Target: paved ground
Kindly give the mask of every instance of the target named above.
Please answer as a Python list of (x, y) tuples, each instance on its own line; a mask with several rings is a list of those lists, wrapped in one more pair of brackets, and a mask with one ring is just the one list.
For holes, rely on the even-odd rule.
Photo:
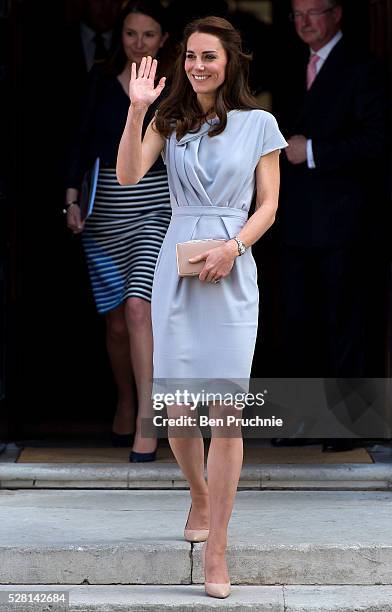
[[(69, 598), (69, 606), (44, 607), (24, 604), (23, 606), (0, 604), (0, 610), (4, 612), (48, 610), (59, 612), (138, 612), (157, 611), (184, 612), (189, 611), (206, 612), (210, 610), (222, 609), (226, 612), (340, 612), (392, 612), (392, 586), (325, 586), (321, 587), (305, 586), (288, 586), (284, 587), (274, 586), (234, 586), (230, 597), (224, 600), (214, 599), (206, 596), (203, 587), (198, 585), (180, 586), (81, 586), (76, 585), (63, 587), (56, 585), (49, 585), (45, 587), (37, 587), (33, 592), (31, 586), (15, 586), (15, 590), (27, 597), (27, 593), (32, 592), (44, 597), (48, 590), (58, 593), (60, 588)], [(6, 587), (0, 587), (0, 602), (6, 600)]]
[[(86, 580), (91, 584), (181, 584), (200, 583), (203, 579), (200, 563), (200, 546), (192, 546), (183, 540), (182, 531), (189, 505), (189, 493), (181, 490), (162, 491), (52, 490), (1, 490), (0, 495), (0, 583), (48, 583), (79, 584)], [(372, 492), (350, 491), (239, 491), (230, 525), (228, 561), (233, 583), (258, 585), (293, 584), (392, 584), (392, 491)]]

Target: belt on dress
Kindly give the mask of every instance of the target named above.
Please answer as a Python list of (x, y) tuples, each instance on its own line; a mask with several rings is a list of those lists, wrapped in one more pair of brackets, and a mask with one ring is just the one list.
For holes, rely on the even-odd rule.
[(248, 217), (248, 211), (244, 210), (220, 206), (180, 206), (172, 208), (172, 216), (208, 216), (231, 217), (235, 217), (240, 218), (246, 220)]

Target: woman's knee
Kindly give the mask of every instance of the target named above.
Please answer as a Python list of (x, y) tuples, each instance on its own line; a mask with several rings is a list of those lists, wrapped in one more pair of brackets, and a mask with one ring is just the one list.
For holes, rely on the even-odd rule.
[(128, 340), (128, 331), (125, 317), (124, 313), (123, 308), (119, 308), (109, 312), (106, 316), (106, 333), (108, 339), (116, 342), (121, 341)]
[(209, 405), (209, 415), (211, 431), (211, 437), (216, 437), (227, 438), (228, 440), (236, 438), (242, 438), (242, 427), (241, 423), (242, 415), (242, 410), (237, 409), (234, 405), (227, 406), (219, 404)]
[(139, 326), (151, 322), (151, 318), (150, 303), (143, 299), (134, 297), (126, 300), (125, 307), (125, 315), (128, 325), (135, 326)]
[(197, 419), (198, 415), (197, 411), (193, 410), (188, 406), (182, 405), (176, 406), (167, 406), (167, 418), (171, 420), (168, 423), (168, 438), (176, 438), (187, 439), (196, 437), (197, 438), (201, 437), (201, 433), (199, 428)]

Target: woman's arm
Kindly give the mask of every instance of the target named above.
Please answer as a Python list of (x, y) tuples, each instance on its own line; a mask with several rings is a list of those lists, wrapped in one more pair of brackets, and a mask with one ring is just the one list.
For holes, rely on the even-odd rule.
[(131, 103), (118, 151), (116, 171), (118, 181), (122, 185), (138, 183), (153, 165), (164, 147), (164, 138), (152, 128), (153, 121), (149, 124), (142, 142), (142, 132), (143, 122), (148, 108), (160, 95), (165, 85), (165, 76), (160, 81), (155, 89), (154, 82), (157, 65), (157, 61), (149, 56), (142, 59), (139, 69), (138, 75), (136, 75), (136, 63), (132, 64), (129, 92)]
[[(279, 153), (278, 149), (261, 157), (256, 168), (256, 210), (238, 234), (239, 239), (248, 247), (252, 245), (271, 227), (274, 222), (278, 204), (280, 180)], [(233, 250), (238, 252), (237, 243), (233, 240), (228, 242)]]
[[(279, 159), (279, 150), (275, 150), (261, 157), (256, 169), (256, 210), (237, 235), (247, 248), (253, 244), (273, 225), (278, 204), (280, 178)], [(215, 248), (191, 259), (192, 264), (206, 259), (205, 265), (199, 276), (200, 281), (214, 282), (228, 276), (233, 266), (235, 258), (239, 255), (237, 242), (231, 238), (221, 247)]]
[(154, 119), (150, 122), (142, 141), (142, 130), (144, 118), (147, 112), (148, 106), (139, 106), (131, 104), (128, 114), (124, 131), (119, 146), (117, 158), (116, 171), (117, 179), (121, 185), (134, 184), (138, 183), (145, 175), (156, 161), (164, 146), (164, 138), (157, 132), (153, 128)]
[(81, 184), (85, 173), (95, 160), (96, 156), (91, 146), (93, 140), (96, 127), (96, 114), (101, 98), (104, 86), (104, 78), (102, 74), (102, 68), (99, 64), (95, 64), (91, 70), (88, 76), (87, 88), (79, 107), (78, 113), (77, 124), (73, 126), (70, 143), (68, 143), (66, 176), (65, 179), (65, 187), (79, 190)]

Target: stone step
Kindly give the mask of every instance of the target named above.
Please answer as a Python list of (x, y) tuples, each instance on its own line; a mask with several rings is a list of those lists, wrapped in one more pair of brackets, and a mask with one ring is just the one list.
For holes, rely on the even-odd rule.
[[(4, 612), (14, 612), (18, 609), (29, 612), (53, 609), (57, 612), (131, 612), (163, 611), (178, 612), (194, 611), (203, 612), (219, 609), (236, 612), (245, 611), (260, 612), (392, 612), (392, 586), (311, 586), (302, 585), (294, 586), (233, 586), (231, 595), (225, 600), (213, 599), (205, 594), (203, 586), (192, 585), (186, 586), (123, 586), (119, 585), (103, 586), (72, 585), (63, 587), (54, 584), (43, 587), (38, 585), (18, 585), (0, 586), (0, 610)], [(55, 608), (45, 608), (36, 604), (25, 603), (21, 606), (4, 603), (7, 597), (6, 590), (15, 592), (31, 598), (35, 593), (42, 599), (48, 591), (56, 593), (65, 592), (65, 597), (69, 597), (69, 607), (56, 604)]]
[[(175, 463), (154, 462), (150, 464), (123, 464), (27, 463), (0, 463), (0, 489), (13, 489), (67, 488), (75, 489), (172, 489), (187, 488), (187, 484), (179, 468)], [(321, 464), (283, 464), (279, 465), (253, 464), (245, 464), (242, 469), (239, 488), (261, 490), (288, 489), (383, 490), (392, 490), (392, 463), (363, 464), (359, 463), (344, 463), (331, 465)]]
[[(153, 491), (1, 490), (0, 495), (0, 584), (82, 584), (101, 585), (120, 584), (179, 585), (200, 584), (203, 580), (200, 555), (201, 545), (191, 545), (183, 540), (182, 533), (189, 506), (189, 492), (179, 490)], [(228, 564), (232, 583), (262, 586), (271, 585), (392, 585), (392, 492), (330, 491), (239, 491), (229, 528)]]

